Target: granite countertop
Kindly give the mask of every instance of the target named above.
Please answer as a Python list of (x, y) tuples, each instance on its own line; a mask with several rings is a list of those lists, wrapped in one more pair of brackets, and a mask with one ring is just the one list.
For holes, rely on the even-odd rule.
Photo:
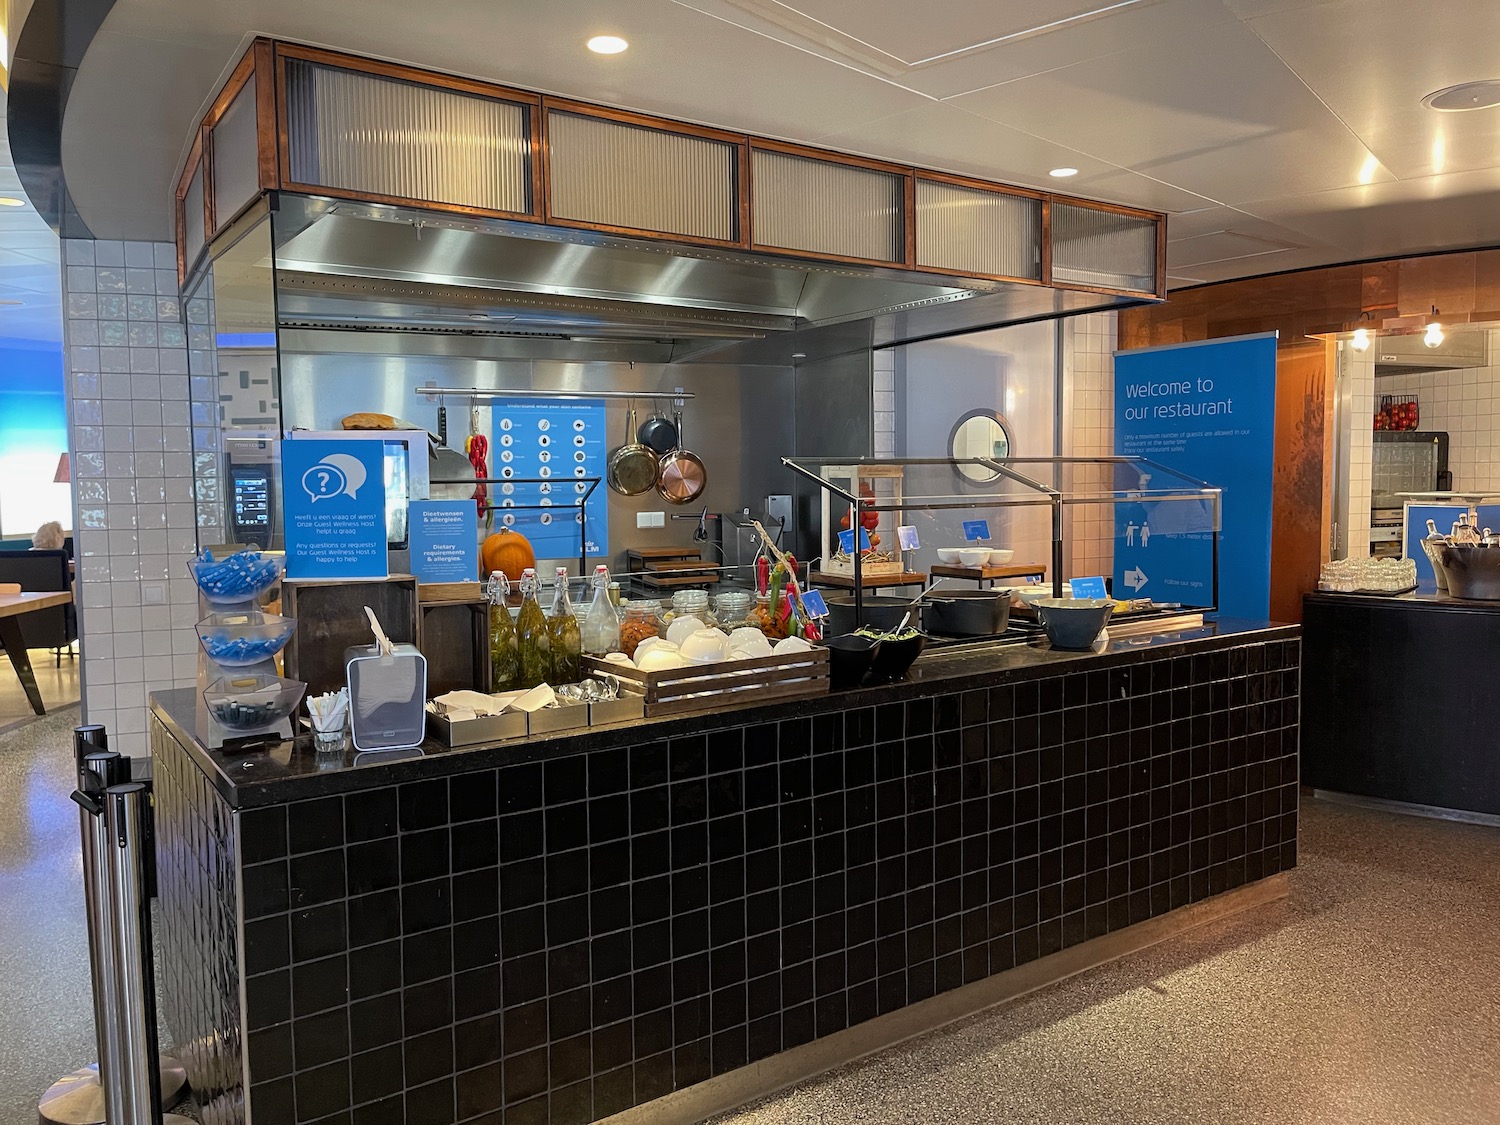
[(1293, 639), (1300, 634), (1299, 626), (1221, 618), (1185, 629), (1111, 639), (1096, 653), (1053, 650), (1044, 639), (1024, 644), (971, 645), (937, 650), (919, 659), (907, 681), (762, 705), (730, 708), (694, 715), (653, 719), (500, 744), (451, 748), (429, 738), (417, 750), (356, 754), (349, 747), (341, 754), (315, 754), (311, 735), (268, 742), (249, 741), (211, 751), (194, 737), (196, 700), (193, 688), (152, 693), (151, 709), (233, 807), (244, 808), (301, 800), (362, 788), (632, 744), (794, 716), (807, 716), (1027, 680), (1105, 669), (1176, 655), (1179, 650), (1196, 652), (1258, 642)]

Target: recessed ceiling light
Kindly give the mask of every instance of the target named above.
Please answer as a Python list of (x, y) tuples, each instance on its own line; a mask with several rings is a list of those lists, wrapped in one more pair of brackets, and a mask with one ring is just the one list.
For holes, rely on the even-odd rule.
[(1077, 175), (1079, 170), (1071, 167), (1060, 167), (1049, 170), (1049, 175), (1056, 178), (1067, 178)]
[(1495, 107), (1500, 104), (1500, 79), (1488, 79), (1462, 83), (1435, 91), (1422, 99), (1423, 105), (1434, 110), (1446, 112), (1458, 112)]
[(601, 35), (590, 38), (587, 42), (588, 49), (596, 53), (610, 55), (624, 52), (629, 46), (628, 42), (621, 37), (610, 35)]
[(22, 207), (26, 205), (26, 201), (22, 199), (13, 197), (0, 197), (0, 206), (13, 207)]

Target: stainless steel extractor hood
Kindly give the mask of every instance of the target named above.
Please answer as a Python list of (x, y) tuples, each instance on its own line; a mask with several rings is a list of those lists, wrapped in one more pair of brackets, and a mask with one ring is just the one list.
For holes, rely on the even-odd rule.
[(1434, 347), (1427, 346), (1421, 333), (1405, 335), (1377, 336), (1372, 340), (1376, 375), (1395, 375), (1421, 372), (1482, 367), (1488, 364), (1488, 335), (1485, 329), (1471, 330), (1448, 329), (1442, 342)]
[[(666, 362), (679, 360), (789, 362), (793, 352), (845, 347), (851, 337), (878, 345), (1135, 302), (1131, 299), (982, 279), (942, 278), (884, 267), (833, 265), (734, 250), (692, 247), (519, 222), (455, 217), (398, 207), (283, 194), (276, 218), (277, 323), (307, 349), (358, 351), (349, 334), (403, 332), (461, 338), (492, 358), (590, 358)], [(868, 332), (826, 331), (831, 326), (869, 325)]]

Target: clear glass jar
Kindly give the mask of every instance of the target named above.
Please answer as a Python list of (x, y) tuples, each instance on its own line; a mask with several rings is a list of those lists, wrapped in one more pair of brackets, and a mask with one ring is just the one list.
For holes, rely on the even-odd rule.
[(744, 625), (755, 603), (755, 595), (748, 591), (727, 591), (716, 595), (715, 608), (718, 624), (722, 628), (729, 631)]
[(665, 632), (665, 626), (659, 601), (648, 599), (632, 599), (624, 604), (624, 617), (620, 627), (620, 639), (619, 650), (633, 659), (638, 645), (645, 638), (662, 636)]
[(694, 617), (710, 628), (717, 624), (717, 618), (710, 607), (709, 594), (704, 590), (691, 589), (678, 591), (672, 595), (671, 612), (666, 618), (668, 623), (680, 617), (689, 616)]
[(756, 595), (755, 604), (747, 618), (746, 624), (760, 629), (767, 639), (773, 642), (786, 638), (790, 634), (791, 620), (778, 621), (772, 607), (769, 594)]

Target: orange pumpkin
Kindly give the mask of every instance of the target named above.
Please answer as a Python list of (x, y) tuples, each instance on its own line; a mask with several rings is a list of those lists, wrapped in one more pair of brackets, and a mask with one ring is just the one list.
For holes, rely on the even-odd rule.
[(536, 566), (536, 558), (533, 547), (524, 535), (508, 528), (503, 528), (484, 540), (481, 550), (483, 571), (482, 578), (486, 578), (495, 571), (501, 571), (513, 583), (519, 583), (524, 568)]

